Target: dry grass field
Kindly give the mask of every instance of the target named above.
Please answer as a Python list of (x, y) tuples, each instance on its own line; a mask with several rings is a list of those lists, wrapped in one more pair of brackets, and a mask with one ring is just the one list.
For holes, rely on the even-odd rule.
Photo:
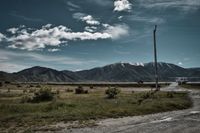
[[(28, 84), (5, 84), (0, 87), (0, 131), (17, 131), (21, 130), (29, 132), (31, 128), (37, 126), (41, 126), (61, 122), (79, 121), (81, 123), (89, 124), (87, 121), (92, 120), (108, 118), (114, 118), (126, 116), (144, 115), (147, 114), (176, 110), (188, 108), (190, 107), (192, 103), (188, 96), (188, 94), (184, 92), (155, 92), (151, 91), (151, 87), (140, 88), (134, 87), (118, 87), (120, 93), (116, 97), (112, 99), (108, 99), (105, 91), (108, 87), (87, 86), (83, 86), (83, 90), (87, 90), (87, 94), (75, 94), (75, 89), (79, 86), (63, 85), (50, 85)], [(27, 98), (33, 97), (37, 92), (44, 88), (48, 88), (53, 95), (53, 99), (48, 101), (28, 102)]]

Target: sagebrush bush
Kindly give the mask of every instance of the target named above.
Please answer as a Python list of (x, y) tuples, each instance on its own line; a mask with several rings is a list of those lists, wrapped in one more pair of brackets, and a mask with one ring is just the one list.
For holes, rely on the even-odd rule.
[(5, 84), (10, 84), (10, 81), (5, 81)]
[(112, 98), (116, 98), (116, 97), (120, 92), (120, 90), (116, 88), (113, 88), (109, 87), (105, 92), (105, 93), (107, 96), (107, 98), (112, 99)]
[(37, 83), (36, 88), (41, 88), (41, 86), (42, 85), (38, 84)]
[(27, 97), (24, 99), (27, 99), (27, 102), (38, 103), (40, 102), (51, 101), (54, 99), (54, 95), (50, 88), (41, 88), (40, 90), (34, 93), (33, 97), (29, 97), (28, 99)]
[(75, 94), (88, 94), (88, 90), (83, 90), (85, 89), (81, 86), (77, 86), (79, 87), (75, 89)]
[(31, 84), (29, 86), (30, 88), (35, 86)]
[(32, 101), (32, 97), (30, 96), (26, 96), (28, 95), (22, 97), (20, 102), (23, 103), (31, 102)]
[(3, 82), (0, 82), (0, 87), (2, 87), (4, 85)]
[(90, 89), (94, 89), (94, 85), (93, 87), (91, 84)]
[(167, 92), (167, 97), (169, 98), (173, 98), (174, 97), (173, 92)]
[(23, 87), (19, 84), (17, 84), (17, 86), (18, 88)]

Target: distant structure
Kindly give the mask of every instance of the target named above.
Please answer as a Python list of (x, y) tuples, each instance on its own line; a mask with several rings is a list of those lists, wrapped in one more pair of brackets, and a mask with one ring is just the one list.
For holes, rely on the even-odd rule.
[(184, 84), (188, 82), (188, 77), (176, 77), (176, 81), (179, 85)]

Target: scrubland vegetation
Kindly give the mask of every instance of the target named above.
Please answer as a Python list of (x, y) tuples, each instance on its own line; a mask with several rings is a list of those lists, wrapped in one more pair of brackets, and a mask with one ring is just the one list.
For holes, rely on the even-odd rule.
[(152, 92), (149, 86), (149, 91), (135, 91), (131, 88), (106, 87), (86, 86), (77, 86), (55, 85), (31, 85), (25, 84), (19, 85), (5, 84), (0, 87), (0, 130), (2, 131), (6, 129), (17, 130), (17, 127), (21, 127), (29, 129), (33, 126), (50, 124), (58, 122), (66, 122), (78, 120), (79, 121), (84, 121), (92, 119), (113, 118), (128, 116), (143, 115), (153, 113), (168, 111), (174, 110), (185, 109), (191, 106), (191, 101), (189, 98), (187, 93), (181, 92)]
[(191, 83), (188, 83), (180, 85), (185, 88), (192, 89), (200, 89), (200, 83), (193, 83), (189, 84)]

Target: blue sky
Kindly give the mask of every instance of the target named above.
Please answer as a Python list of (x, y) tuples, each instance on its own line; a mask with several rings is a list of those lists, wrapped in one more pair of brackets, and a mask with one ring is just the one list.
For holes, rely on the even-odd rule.
[(152, 34), (155, 23), (158, 25), (157, 37), (158, 53), (158, 61), (173, 63), (185, 67), (200, 67), (200, 59), (200, 0), (0, 0), (0, 16), (1, 20), (0, 27), (0, 71), (15, 72), (33, 66), (41, 66), (48, 67), (60, 70), (72, 70), (74, 71), (92, 68), (118, 62), (132, 62), (130, 63), (140, 62), (144, 63), (153, 61), (153, 45)]

